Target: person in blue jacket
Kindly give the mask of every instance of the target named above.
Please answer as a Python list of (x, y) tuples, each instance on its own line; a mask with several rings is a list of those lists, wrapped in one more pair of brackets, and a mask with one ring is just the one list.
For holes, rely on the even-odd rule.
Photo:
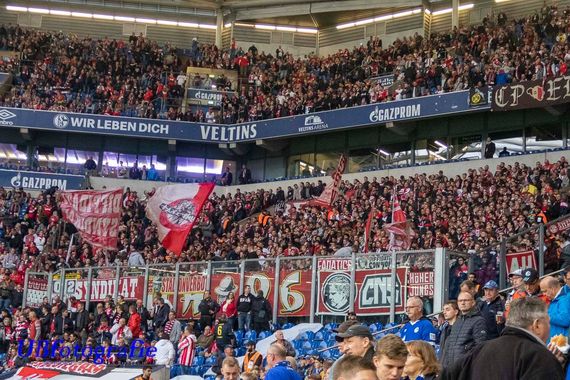
[(548, 309), (548, 313), (550, 318), (550, 336), (549, 341), (553, 336), (560, 335), (568, 336), (570, 325), (570, 294), (567, 287), (563, 287), (559, 280), (551, 275), (541, 280), (540, 286), (541, 290), (551, 301)]
[(267, 368), (271, 368), (266, 372), (265, 380), (302, 380), (299, 374), (294, 370), (286, 359), (286, 349), (279, 343), (272, 343), (268, 349), (266, 356), (267, 364)]
[(400, 336), (405, 343), (416, 340), (422, 340), (434, 345), (437, 340), (438, 332), (433, 325), (432, 322), (423, 315), (423, 301), (418, 297), (410, 297), (407, 301), (405, 309), (406, 314), (410, 320), (400, 329)]

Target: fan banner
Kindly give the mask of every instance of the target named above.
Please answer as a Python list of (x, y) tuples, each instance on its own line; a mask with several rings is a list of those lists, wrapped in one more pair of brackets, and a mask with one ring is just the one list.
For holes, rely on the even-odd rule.
[(526, 252), (507, 253), (506, 256), (507, 269), (507, 273), (511, 273), (518, 269), (533, 268), (538, 270), (535, 254), (533, 251), (524, 251)]
[(545, 107), (567, 103), (570, 96), (570, 76), (562, 76), (560, 77), (507, 84), (500, 86), (494, 86), (492, 96), (492, 111), (506, 111), (519, 109)]
[(123, 189), (115, 189), (117, 190), (100, 191), (88, 190), (64, 191), (59, 193), (60, 205), (64, 219), (74, 225), (80, 233), (83, 240), (95, 247), (104, 249), (117, 250), (118, 235), (122, 208), (121, 205)]
[(204, 204), (213, 190), (215, 185), (214, 183), (203, 183), (198, 186), (186, 185), (172, 185), (159, 187), (147, 203), (146, 214), (151, 221), (156, 224), (160, 241), (164, 247), (177, 254), (180, 255), (188, 234), (192, 229), (199, 216)]
[[(319, 262), (319, 279), (318, 314), (325, 315), (345, 315), (350, 309), (351, 259), (338, 259), (336, 260), (323, 260)], [(355, 274), (355, 299), (354, 310), (357, 315), (389, 315), (392, 296), (391, 269), (356, 269)], [(396, 296), (395, 313), (404, 313), (405, 302), (407, 295), (407, 267), (399, 267), (396, 272)]]

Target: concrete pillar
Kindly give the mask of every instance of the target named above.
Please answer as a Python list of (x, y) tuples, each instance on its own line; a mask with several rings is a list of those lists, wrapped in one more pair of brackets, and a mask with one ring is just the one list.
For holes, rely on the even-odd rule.
[(452, 29), (454, 28), (458, 28), (459, 26), (459, 0), (452, 0)]
[(216, 16), (217, 16), (216, 23), (215, 45), (220, 49), (222, 48), (222, 41), (223, 15), (221, 10), (222, 9), (218, 10)]

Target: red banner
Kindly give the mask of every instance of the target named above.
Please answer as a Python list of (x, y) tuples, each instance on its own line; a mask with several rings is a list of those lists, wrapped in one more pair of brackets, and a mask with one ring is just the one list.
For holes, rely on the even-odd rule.
[(407, 281), (408, 289), (408, 293), (407, 297), (417, 296), (420, 297), (433, 297), (434, 293), (434, 271), (423, 271), (421, 272), (408, 272), (408, 283)]
[[(319, 260), (319, 283), (318, 314), (346, 315), (350, 308), (351, 259), (346, 259)], [(390, 313), (391, 292), (391, 269), (370, 269), (362, 270), (356, 269), (355, 274), (355, 300), (354, 311), (359, 315), (385, 315)], [(405, 302), (407, 294), (407, 268), (397, 268), (396, 289), (396, 301), (395, 310), (397, 314), (404, 311)]]
[(566, 218), (566, 219), (556, 222), (552, 224), (548, 227), (548, 231), (552, 234), (561, 234), (566, 231), (570, 229), (570, 218)]
[(154, 274), (149, 277), (147, 295), (147, 307), (150, 309), (156, 292), (160, 292), (162, 297), (171, 308), (176, 310), (177, 318), (188, 319), (199, 318), (198, 306), (202, 300), (207, 287), (207, 276), (200, 273), (189, 273), (180, 274), (178, 281), (178, 287), (177, 292), (178, 296), (177, 303), (174, 308), (175, 277), (172, 271), (171, 273), (165, 276)]
[[(127, 300), (131, 300), (142, 299), (143, 295), (144, 276), (136, 276), (134, 277), (121, 277), (118, 286), (118, 295), (122, 295)], [(115, 288), (117, 284), (116, 280), (114, 279), (95, 279), (91, 281), (91, 293), (90, 302), (96, 302), (103, 301), (107, 295), (114, 296)], [(87, 297), (87, 289), (88, 279), (70, 279), (66, 278), (64, 282), (64, 298), (68, 298), (74, 295), (80, 301), (86, 301)], [(56, 280), (53, 284), (53, 294), (60, 294), (61, 280)]]
[(533, 251), (525, 251), (527, 252), (508, 253), (506, 256), (507, 269), (507, 273), (510, 273), (518, 269), (533, 268), (538, 270), (535, 255)]
[(229, 272), (221, 273), (219, 272), (212, 275), (211, 286), (211, 290), (212, 298), (221, 306), (226, 299), (229, 293), (233, 291), (235, 300), (239, 297), (240, 283), (240, 274), (238, 273)]
[(65, 191), (60, 193), (60, 205), (64, 219), (73, 224), (81, 234), (83, 240), (95, 247), (113, 250), (117, 248), (117, 239), (119, 230), (121, 211), (121, 205), (123, 190), (118, 188), (117, 190), (101, 191), (88, 190), (70, 191)]

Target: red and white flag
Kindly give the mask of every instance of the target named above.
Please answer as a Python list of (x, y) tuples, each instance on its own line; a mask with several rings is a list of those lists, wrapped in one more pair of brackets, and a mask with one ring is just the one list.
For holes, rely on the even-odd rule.
[(412, 240), (416, 235), (412, 227), (406, 218), (405, 212), (401, 209), (397, 195), (394, 192), (393, 196), (392, 215), (392, 222), (383, 226), (383, 228), (390, 234), (389, 250), (405, 250), (410, 249)]
[(172, 185), (160, 187), (156, 190), (155, 194), (147, 201), (146, 214), (149, 219), (156, 224), (160, 241), (164, 247), (178, 255), (180, 255), (188, 234), (192, 229), (199, 216), (204, 204), (215, 187), (215, 183), (205, 183), (198, 186), (194, 185)]
[(121, 214), (122, 189), (102, 191), (91, 190), (63, 191), (58, 194), (63, 218), (74, 225), (80, 233), (83, 240), (95, 247), (112, 250), (117, 249), (118, 236)]
[(322, 194), (317, 198), (311, 200), (306, 203), (306, 205), (311, 206), (319, 206), (329, 208), (336, 201), (341, 181), (342, 181), (342, 176), (345, 170), (347, 162), (347, 157), (343, 154), (340, 157), (337, 169), (333, 172), (332, 177), (332, 183), (326, 186)]

